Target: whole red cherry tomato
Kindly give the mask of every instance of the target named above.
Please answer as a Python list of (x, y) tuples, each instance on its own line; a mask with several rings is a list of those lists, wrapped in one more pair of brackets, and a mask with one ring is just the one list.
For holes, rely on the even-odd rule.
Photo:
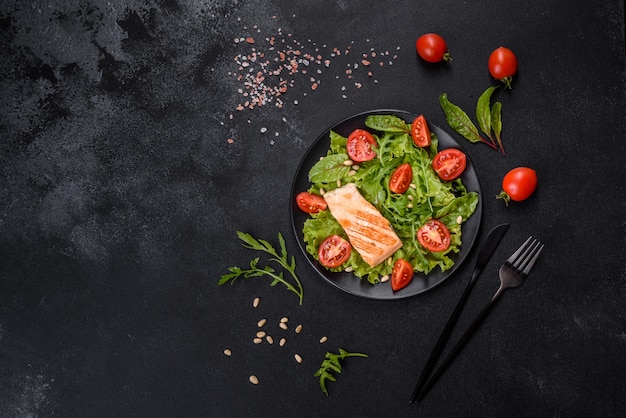
[(451, 61), (452, 59), (448, 51), (448, 48), (446, 42), (442, 36), (434, 33), (428, 33), (419, 37), (416, 41), (416, 49), (419, 56), (424, 60), (431, 63), (437, 63), (443, 61)]
[(392, 290), (395, 291), (399, 290), (405, 287), (412, 281), (414, 273), (412, 265), (404, 259), (398, 259), (394, 264), (392, 271), (391, 284)]
[(527, 167), (517, 167), (508, 172), (504, 177), (502, 183), (502, 192), (496, 197), (504, 200), (508, 207), (509, 200), (518, 201), (522, 201), (530, 197), (534, 192), (537, 186), (538, 181), (536, 171)]
[(389, 188), (392, 193), (402, 194), (407, 191), (409, 187), (413, 177), (412, 166), (408, 163), (403, 163), (395, 169), (391, 176), (389, 184)]
[(505, 88), (511, 89), (512, 77), (517, 73), (518, 67), (518, 61), (516, 55), (509, 49), (505, 47), (499, 47), (492, 52), (489, 58), (488, 65), (489, 71), (492, 76), (505, 84)]

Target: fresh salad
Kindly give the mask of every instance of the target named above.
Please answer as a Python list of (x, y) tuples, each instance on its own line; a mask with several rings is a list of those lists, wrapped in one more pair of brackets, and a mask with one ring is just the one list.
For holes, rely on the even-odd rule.
[[(365, 121), (365, 129), (357, 129), (346, 138), (330, 130), (330, 147), (326, 155), (311, 167), (308, 176), (312, 186), (306, 191), (302, 191), (296, 198), (298, 207), (311, 215), (304, 223), (303, 232), (307, 252), (332, 272), (348, 271), (372, 284), (376, 284), (392, 276), (392, 289), (398, 290), (410, 283), (414, 272), (428, 273), (438, 267), (444, 272), (454, 265), (451, 255), (459, 252), (462, 242), (461, 225), (475, 212), (478, 202), (478, 194), (467, 190), (459, 177), (466, 166), (466, 154), (455, 148), (438, 151), (438, 139), (429, 129), (426, 120), (420, 114), (411, 125), (395, 115), (369, 115)], [(341, 225), (328, 209), (323, 194), (350, 183), (355, 184), (361, 195), (369, 202), (390, 222), (390, 226), (402, 242), (402, 246), (383, 262), (372, 267), (350, 245), (348, 236)]]

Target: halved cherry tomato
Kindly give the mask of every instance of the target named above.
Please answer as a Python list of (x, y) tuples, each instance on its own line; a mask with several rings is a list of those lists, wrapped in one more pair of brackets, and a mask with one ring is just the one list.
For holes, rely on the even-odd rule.
[(446, 42), (442, 36), (434, 33), (428, 33), (419, 37), (416, 42), (416, 49), (419, 56), (426, 61), (431, 63), (435, 63), (443, 61), (451, 61), (451, 59)]
[(331, 235), (323, 241), (319, 248), (318, 253), (320, 263), (326, 267), (330, 268), (334, 268), (338, 267), (349, 259), (351, 252), (351, 246), (349, 242), (343, 238), (337, 235)]
[(460, 150), (454, 148), (450, 148), (441, 151), (434, 156), (432, 163), (433, 168), (442, 180), (447, 181), (454, 180), (462, 174), (466, 167), (466, 155)]
[(499, 47), (492, 52), (488, 61), (488, 66), (490, 74), (495, 78), (501, 81), (505, 84), (505, 88), (511, 88), (512, 76), (516, 74), (518, 69), (518, 63), (517, 58), (513, 52), (509, 49), (504, 47)]
[(423, 115), (419, 115), (413, 122), (411, 128), (411, 134), (414, 142), (416, 146), (421, 147), (428, 147), (431, 142), (431, 137), (428, 125), (426, 120)]
[(403, 163), (395, 169), (391, 176), (389, 184), (389, 188), (392, 193), (402, 194), (407, 191), (409, 187), (412, 180), (413, 174), (411, 165), (408, 163)]
[(403, 259), (398, 259), (394, 264), (392, 271), (391, 284), (392, 290), (395, 291), (399, 290), (405, 287), (412, 281), (414, 273), (413, 267), (407, 260)]
[(376, 146), (376, 141), (373, 135), (368, 131), (361, 129), (356, 129), (348, 137), (346, 146), (348, 154), (353, 161), (358, 162), (363, 162), (371, 160), (377, 155), (373, 149)]
[(299, 208), (303, 211), (307, 213), (317, 213), (326, 209), (327, 207), (326, 201), (321, 196), (305, 191), (300, 193), (296, 197), (296, 202)]
[(427, 249), (433, 252), (439, 252), (447, 250), (450, 245), (450, 233), (447, 227), (441, 222), (437, 220), (431, 219), (419, 228), (417, 232), (417, 236), (419, 243)]
[(525, 167), (517, 167), (508, 172), (503, 179), (502, 185), (503, 191), (496, 197), (504, 200), (507, 205), (509, 200), (522, 201), (531, 196), (535, 191), (538, 182), (535, 170)]

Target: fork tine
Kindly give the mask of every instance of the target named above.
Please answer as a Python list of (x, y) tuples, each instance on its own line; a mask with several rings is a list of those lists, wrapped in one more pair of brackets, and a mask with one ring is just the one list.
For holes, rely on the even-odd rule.
[(544, 245), (537, 241), (537, 245), (534, 249), (533, 252), (522, 272), (523, 275), (528, 275), (533, 267), (536, 261), (544, 246)]
[(513, 264), (517, 261), (518, 261), (518, 258), (520, 255), (525, 249), (527, 245), (532, 238), (532, 236), (530, 236), (519, 248), (519, 249), (512, 254), (507, 261), (508, 263)]

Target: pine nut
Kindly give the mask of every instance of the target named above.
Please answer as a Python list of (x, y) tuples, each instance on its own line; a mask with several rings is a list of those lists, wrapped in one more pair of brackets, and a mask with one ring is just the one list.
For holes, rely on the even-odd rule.
[(249, 380), (252, 384), (257, 385), (259, 382), (258, 378), (254, 375), (250, 375)]
[(346, 272), (351, 272), (353, 271), (353, 267), (351, 266), (347, 267), (343, 270)]
[(264, 318), (260, 320), (257, 324), (258, 327), (263, 327), (266, 323), (266, 319)]
[(319, 340), (320, 344), (322, 344), (326, 342), (328, 340), (326, 336), (324, 336)]
[(253, 302), (253, 307), (256, 308), (259, 306), (260, 302), (260, 298), (258, 297), (256, 297)]
[(412, 201), (414, 200), (414, 196), (412, 195), (408, 195), (407, 198), (408, 200)]
[(383, 283), (388, 281), (390, 277), (388, 276), (390, 275), (385, 275), (381, 277), (380, 282)]
[(356, 171), (357, 171), (361, 168), (360, 167), (358, 164), (354, 164), (353, 166), (352, 164), (352, 169)]
[(319, 194), (323, 196), (325, 194), (325, 190), (322, 188), (319, 189)]
[(259, 344), (263, 341), (262, 340), (261, 338), (254, 338), (253, 342), (255, 343), (253, 344)]
[(338, 188), (341, 187), (341, 181), (339, 178), (336, 183)]
[(282, 321), (279, 325), (283, 330), (287, 330), (288, 328), (287, 324), (283, 322)]
[(350, 176), (350, 177), (355, 175), (356, 174), (356, 170), (351, 170), (348, 172), (348, 176)]
[(285, 338), (281, 338), (279, 342), (279, 344), (281, 347), (285, 345), (286, 341), (286, 339)]
[(299, 354), (295, 354), (294, 356), (295, 360), (299, 363), (301, 363), (303, 359), (302, 358)]
[(269, 335), (266, 336), (266, 340), (269, 344), (273, 344), (273, 342), (274, 342), (272, 337)]
[(348, 159), (343, 162), (343, 165), (347, 166), (351, 166), (355, 163), (352, 160)]
[(417, 187), (415, 183), (410, 183), (410, 188), (415, 189), (417, 188), (415, 187)]
[(298, 335), (301, 332), (303, 327), (302, 324), (299, 324), (295, 329), (295, 331)]
[(264, 331), (260, 331), (256, 333), (256, 337), (258, 338), (262, 338), (266, 336), (266, 332)]
[(456, 220), (457, 224), (461, 224), (463, 220), (462, 215), (459, 215)]
[(280, 323), (286, 323), (288, 322), (288, 318), (287, 317), (283, 317), (282, 319), (281, 317)]
[(231, 356), (232, 354), (231, 350), (230, 349), (226, 349), (225, 348), (224, 353), (227, 356)]

